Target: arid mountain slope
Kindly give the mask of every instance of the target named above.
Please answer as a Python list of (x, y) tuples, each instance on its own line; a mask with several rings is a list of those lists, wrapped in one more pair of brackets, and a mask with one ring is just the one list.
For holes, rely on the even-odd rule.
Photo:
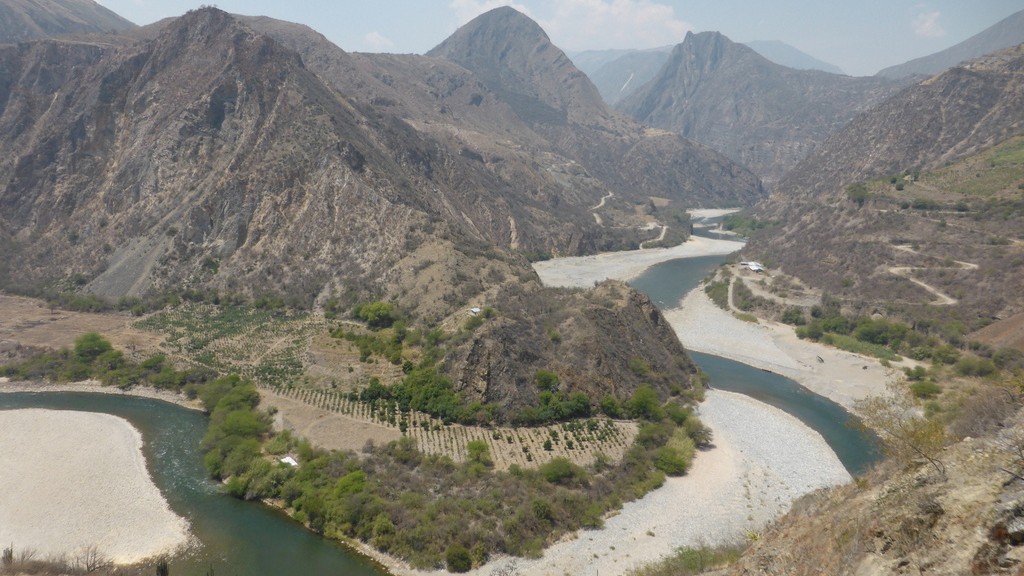
[(1024, 43), (1024, 10), (1014, 14), (960, 43), (936, 53), (881, 70), (876, 75), (891, 78), (898, 78), (912, 76), (931, 76), (940, 73), (961, 63), (1001, 50)]
[(453, 62), (471, 71), (500, 99), (509, 105), (517, 118), (556, 146), (556, 152), (577, 162), (592, 176), (607, 184), (612, 191), (628, 198), (660, 196), (672, 199), (687, 199), (695, 206), (743, 205), (761, 194), (761, 187), (752, 174), (719, 154), (669, 133), (650, 130), (608, 108), (589, 79), (572, 64), (562, 51), (555, 47), (537, 24), (510, 7), (496, 9), (477, 17), (427, 54)]
[(2, 0), (0, 4), (0, 43), (14, 43), (23, 42), (67, 34), (115, 32), (135, 28), (134, 24), (126, 20), (92, 0)]
[(847, 123), (857, 112), (865, 110), (897, 90), (896, 83), (884, 79), (846, 77), (818, 71), (796, 70), (774, 64), (744, 45), (734, 43), (719, 33), (689, 33), (683, 43), (677, 45), (661, 70), (652, 80), (617, 104), (618, 109), (649, 125), (673, 131), (714, 148), (750, 168), (768, 183), (776, 181), (827, 136)]
[[(0, 48), (0, 67), (8, 73), (0, 91), (0, 241), (4, 254), (2, 288), (27, 293), (79, 290), (110, 297), (151, 295), (162, 291), (217, 290), (222, 294), (280, 295), (301, 306), (336, 297), (344, 305), (379, 298), (395, 304), (416, 323), (459, 331), (469, 305), (493, 307), (498, 317), (454, 343), (449, 371), (463, 396), (501, 402), (500, 413), (529, 405), (536, 396), (533, 374), (544, 365), (558, 370), (565, 387), (598, 398), (609, 392), (629, 396), (641, 383), (628, 365), (635, 355), (663, 378), (652, 382), (666, 396), (670, 384), (689, 387), (694, 372), (681, 347), (659, 316), (624, 286), (599, 297), (542, 289), (521, 252), (592, 250), (605, 232), (589, 211), (605, 184), (581, 175), (575, 182), (526, 155), (505, 158), (478, 151), (445, 131), (418, 130), (434, 117), (406, 119), (392, 110), (416, 111), (424, 98), (374, 102), (358, 84), (348, 97), (305, 66), (299, 53), (218, 10), (207, 7), (136, 34), (74, 40), (49, 40)], [(469, 89), (493, 99), (461, 66), (423, 57), (409, 64), (418, 75), (421, 61), (441, 70), (440, 79), (463, 78)], [(580, 342), (547, 345), (555, 317), (573, 320)], [(521, 360), (490, 371), (487, 357), (469, 353), (480, 345)], [(425, 90), (430, 84), (413, 75), (390, 83)], [(622, 346), (622, 336), (652, 343), (641, 351)], [(539, 316), (524, 315), (516, 298), (538, 308)], [(408, 63), (387, 59), (392, 73)], [(369, 77), (355, 64), (356, 81)], [(453, 89), (473, 109), (472, 97)]]
[(899, 94), (860, 116), (832, 136), (814, 153), (794, 168), (775, 189), (777, 194), (784, 197), (836, 195), (853, 182), (889, 174), (933, 168), (990, 146), (1024, 132), (1024, 46), (1017, 46), (970, 62), (905, 89)]
[(968, 334), (990, 323), (1005, 321), (1024, 310), (1019, 287), (1024, 280), (1024, 202), (1020, 196), (1024, 181), (1024, 84), (1024, 47), (1017, 47), (951, 70), (901, 92), (834, 135), (819, 150), (785, 177), (770, 200), (758, 208), (759, 216), (781, 223), (754, 238), (745, 251), (839, 297), (869, 314), (876, 311), (914, 321), (955, 342), (976, 338)]

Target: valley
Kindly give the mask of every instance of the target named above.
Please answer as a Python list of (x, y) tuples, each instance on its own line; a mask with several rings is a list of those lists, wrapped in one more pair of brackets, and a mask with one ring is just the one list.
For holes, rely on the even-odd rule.
[[(0, 422), (9, 501), (0, 506), (0, 574), (302, 573), (535, 575), (596, 573), (653, 576), (701, 574), (1014, 574), (1024, 565), (1024, 295), (1024, 52), (1014, 14), (946, 50), (865, 76), (852, 76), (781, 41), (737, 43), (721, 32), (693, 30), (665, 12), (644, 27), (675, 25), (676, 44), (648, 50), (562, 51), (566, 28), (522, 5), (470, 10), (422, 53), (349, 52), (306, 24), (203, 7), (138, 26), (90, 0), (0, 0)], [(37, 518), (65, 515), (70, 532), (57, 534)], [(637, 26), (628, 9), (615, 24)]]

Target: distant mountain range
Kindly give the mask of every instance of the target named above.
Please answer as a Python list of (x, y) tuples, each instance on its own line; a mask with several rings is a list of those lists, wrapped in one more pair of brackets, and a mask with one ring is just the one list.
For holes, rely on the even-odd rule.
[(936, 53), (881, 70), (876, 75), (891, 78), (898, 78), (910, 76), (929, 76), (937, 74), (958, 64), (990, 53), (1024, 43), (1024, 9), (1006, 18), (992, 26), (960, 43)]
[[(570, 56), (577, 67), (589, 76), (607, 103), (614, 105), (619, 100), (640, 87), (654, 77), (668, 59), (673, 47), (666, 46), (647, 50), (596, 50), (571, 53)], [(843, 74), (837, 66), (822, 61), (780, 41), (753, 41), (745, 44), (774, 63), (796, 69), (815, 69), (837, 74)]]
[(706, 32), (697, 34), (689, 33), (683, 43), (675, 47), (658, 73), (647, 83), (616, 104), (618, 109), (649, 125), (673, 131), (721, 151), (734, 160), (747, 166), (769, 183), (776, 181), (832, 132), (846, 124), (859, 112), (871, 107), (897, 91), (900, 85), (888, 79), (847, 77), (815, 70), (798, 70), (773, 63), (745, 45), (734, 43), (720, 33)]
[(126, 31), (136, 27), (133, 23), (121, 17), (92, 0), (4, 0), (0, 5), (0, 43), (16, 43), (69, 34)]

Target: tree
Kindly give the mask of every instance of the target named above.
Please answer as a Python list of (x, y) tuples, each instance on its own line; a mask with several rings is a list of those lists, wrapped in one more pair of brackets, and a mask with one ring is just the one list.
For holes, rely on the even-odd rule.
[(106, 352), (113, 350), (112, 344), (96, 332), (90, 332), (77, 337), (74, 342), (74, 353), (77, 358), (83, 362), (87, 363), (91, 363), (98, 357)]
[(924, 458), (942, 477), (946, 476), (945, 467), (938, 456), (946, 444), (948, 436), (941, 422), (923, 417), (918, 414), (911, 398), (904, 392), (891, 385), (886, 395), (867, 398), (856, 403), (857, 412), (862, 415), (862, 426), (878, 434), (885, 454), (899, 462), (907, 464), (918, 458)]
[(657, 393), (650, 385), (645, 384), (637, 389), (630, 399), (626, 404), (626, 408), (630, 416), (634, 418), (655, 421), (660, 420), (664, 415)]
[(393, 306), (387, 302), (379, 301), (358, 306), (355, 312), (356, 317), (367, 322), (368, 326), (372, 328), (385, 328), (391, 326), (396, 319)]
[(492, 462), (487, 443), (483, 440), (473, 440), (467, 443), (466, 447), (469, 461), (481, 464), (485, 466), (491, 466)]
[(446, 557), (447, 567), (450, 572), (459, 573), (468, 572), (472, 567), (472, 559), (468, 549), (461, 545), (457, 544), (450, 545), (446, 552)]
[(535, 382), (538, 389), (542, 391), (555, 392), (558, 390), (560, 380), (557, 374), (548, 370), (542, 369), (538, 369), (535, 375)]

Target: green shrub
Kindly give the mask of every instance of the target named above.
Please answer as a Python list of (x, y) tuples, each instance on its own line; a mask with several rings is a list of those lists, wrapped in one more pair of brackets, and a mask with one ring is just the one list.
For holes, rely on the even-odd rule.
[(113, 348), (109, 341), (97, 333), (90, 332), (77, 337), (74, 342), (74, 353), (76, 358), (85, 363), (91, 363), (104, 353), (111, 352)]
[(628, 414), (633, 418), (654, 421), (659, 420), (664, 417), (664, 412), (661, 407), (661, 402), (653, 388), (646, 384), (639, 387), (627, 403), (625, 407)]
[(784, 323), (796, 326), (801, 326), (806, 324), (805, 314), (803, 308), (796, 306), (791, 306), (784, 311), (781, 320)]
[(934, 397), (942, 392), (942, 388), (937, 384), (931, 381), (925, 380), (921, 380), (923, 381), (915, 382), (909, 386), (915, 397), (925, 399)]
[(974, 357), (964, 357), (956, 363), (954, 368), (959, 375), (966, 376), (971, 376), (984, 377), (994, 374), (997, 370), (995, 364), (989, 359)]
[(569, 484), (575, 479), (583, 474), (582, 469), (575, 465), (565, 458), (559, 457), (552, 460), (542, 465), (539, 470), (542, 477), (548, 482), (554, 484)]
[(394, 308), (391, 304), (380, 301), (370, 303), (357, 306), (354, 312), (355, 317), (366, 322), (369, 327), (374, 328), (386, 328), (391, 326), (397, 319)]

